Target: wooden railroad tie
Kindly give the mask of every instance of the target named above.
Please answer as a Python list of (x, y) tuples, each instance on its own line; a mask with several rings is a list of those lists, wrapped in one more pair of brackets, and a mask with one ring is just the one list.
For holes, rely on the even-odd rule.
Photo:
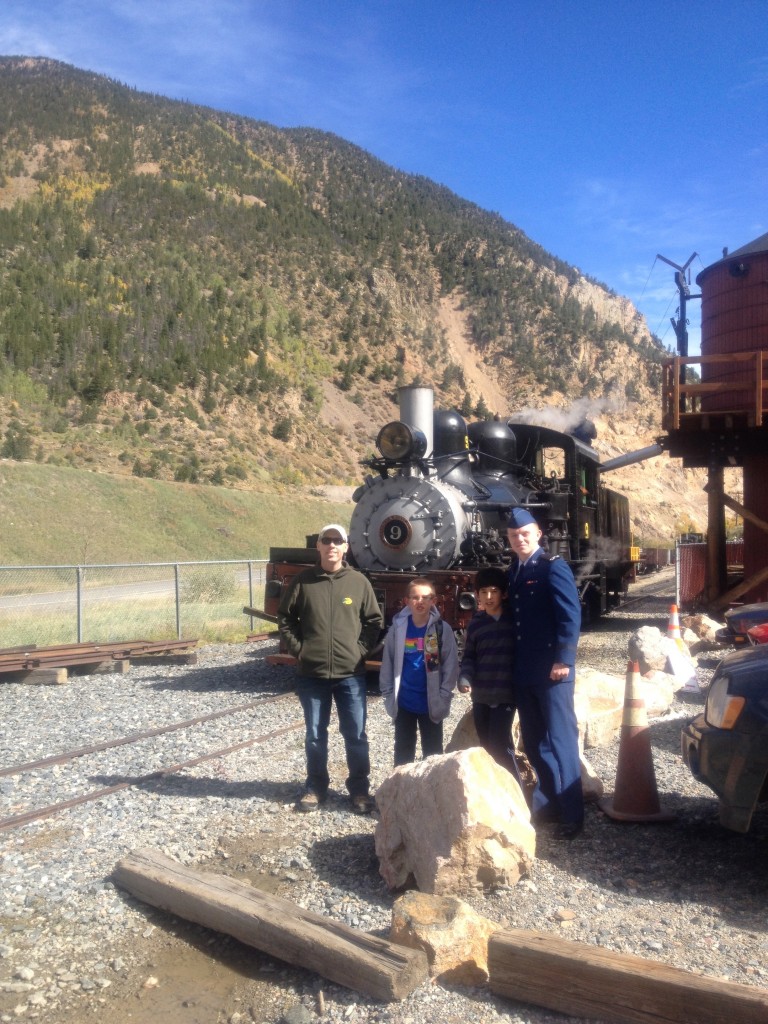
[(750, 986), (699, 975), (655, 961), (613, 951), (538, 931), (512, 929), (495, 932), (488, 942), (489, 984), (494, 993), (524, 1002), (543, 1006), (565, 1014), (628, 1024), (722, 1024), (727, 1021), (737, 1024), (764, 1024), (768, 1019), (768, 992)]
[(186, 867), (153, 850), (140, 850), (130, 854), (117, 864), (112, 876), (116, 884), (144, 902), (168, 911), (182, 918), (230, 935), (242, 942), (290, 964), (311, 970), (336, 983), (384, 1001), (402, 1000), (428, 977), (428, 964), (425, 952), (395, 944), (302, 908), (286, 900), (229, 877)]

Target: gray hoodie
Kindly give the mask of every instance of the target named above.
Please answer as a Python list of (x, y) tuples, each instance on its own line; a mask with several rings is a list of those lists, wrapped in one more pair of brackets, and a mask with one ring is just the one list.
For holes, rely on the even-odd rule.
[[(437, 724), (449, 715), (453, 691), (456, 687), (459, 671), (458, 651), (452, 628), (442, 619), (438, 610), (433, 606), (430, 611), (425, 638), (425, 648), (429, 646), (428, 637), (437, 637), (437, 629), (441, 630), (438, 646), (440, 662), (439, 669), (432, 671), (427, 670), (427, 700), (430, 719)], [(380, 689), (387, 712), (392, 719), (396, 718), (398, 707), (397, 699), (401, 678), (408, 621), (412, 611), (406, 606), (393, 619), (385, 640), (379, 677)]]

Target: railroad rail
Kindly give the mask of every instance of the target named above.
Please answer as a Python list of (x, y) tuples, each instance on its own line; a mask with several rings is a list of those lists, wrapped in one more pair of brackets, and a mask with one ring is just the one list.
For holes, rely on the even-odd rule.
[(66, 668), (153, 657), (184, 656), (188, 658), (194, 656), (194, 648), (198, 643), (197, 639), (155, 641), (141, 640), (104, 643), (91, 643), (87, 642), (41, 647), (34, 645), (0, 649), (0, 674), (27, 672), (49, 668)]
[[(86, 793), (74, 798), (0, 819), (0, 831), (6, 831), (50, 816), (76, 806), (96, 801), (112, 794), (157, 780), (197, 765), (268, 741), (303, 727), (303, 719), (238, 743), (214, 750), (190, 759), (164, 766), (139, 777)], [(261, 698), (239, 705), (180, 722), (75, 749), (35, 761), (8, 767), (0, 770), (0, 776), (13, 776), (73, 760), (94, 753), (140, 741), (253, 709), (268, 703), (285, 699), (293, 692), (288, 692)]]

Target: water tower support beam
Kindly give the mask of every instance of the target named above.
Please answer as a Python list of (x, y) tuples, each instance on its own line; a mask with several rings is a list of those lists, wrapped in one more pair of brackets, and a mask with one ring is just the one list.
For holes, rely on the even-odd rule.
[[(746, 578), (736, 586), (727, 591), (724, 586), (720, 594), (710, 598), (708, 585), (707, 592), (712, 611), (718, 611), (723, 609), (753, 588), (762, 584), (768, 579), (768, 566)], [(768, 533), (768, 522), (760, 518), (736, 500), (721, 492), (719, 499), (723, 508), (727, 507), (761, 531)], [(717, 484), (713, 487), (711, 479), (704, 489), (708, 494), (710, 518), (713, 513), (713, 504), (712, 491), (717, 491)], [(710, 553), (708, 532), (708, 561), (707, 570), (709, 579), (711, 575), (709, 560)]]
[(708, 470), (708, 482), (706, 488), (708, 500), (707, 561), (706, 584), (706, 595), (708, 604), (715, 601), (727, 590), (727, 576), (726, 539), (724, 504), (724, 472), (722, 466), (711, 461)]

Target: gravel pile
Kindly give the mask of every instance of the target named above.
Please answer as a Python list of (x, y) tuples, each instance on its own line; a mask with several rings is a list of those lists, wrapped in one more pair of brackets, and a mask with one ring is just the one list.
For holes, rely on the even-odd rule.
[[(393, 899), (378, 874), (373, 845), (374, 819), (353, 814), (343, 793), (344, 757), (337, 731), (332, 732), (331, 773), (335, 790), (321, 812), (302, 816), (291, 808), (303, 777), (303, 733), (290, 670), (265, 664), (274, 642), (203, 648), (197, 667), (135, 664), (126, 675), (73, 676), (63, 687), (0, 683), (0, 768), (259, 701), (236, 714), (19, 775), (0, 776), (0, 819), (100, 789), (143, 781), (29, 824), (0, 832), (0, 1021), (119, 1022), (241, 1022), (378, 1021), (399, 1024), (502, 1021), (511, 1024), (541, 1024), (572, 1019), (495, 997), (486, 989), (425, 985), (401, 1003), (383, 1005), (137, 902), (114, 887), (109, 876), (120, 857), (145, 846), (190, 864), (233, 875), (355, 927), (387, 936)], [(539, 830), (534, 875), (516, 886), (469, 900), (479, 913), (510, 926), (535, 929), (768, 990), (768, 811), (760, 809), (746, 837), (720, 829), (714, 795), (691, 778), (680, 757), (680, 724), (703, 706), (703, 695), (680, 694), (669, 714), (652, 724), (654, 766), (662, 805), (678, 817), (667, 825), (617, 824), (589, 805), (584, 833), (572, 843), (557, 842), (547, 828)], [(668, 596), (616, 613), (581, 640), (581, 662), (624, 678), (629, 632), (647, 623), (665, 628)], [(371, 698), (369, 724), (375, 787), (387, 777), (392, 759), (392, 729), (379, 699)], [(162, 777), (143, 778), (160, 769), (258, 736), (264, 741)], [(591, 764), (610, 791), (615, 774), (618, 745), (588, 751)], [(719, 654), (699, 657), (699, 677), (707, 684)], [(468, 699), (456, 698), (450, 724), (468, 708)]]

